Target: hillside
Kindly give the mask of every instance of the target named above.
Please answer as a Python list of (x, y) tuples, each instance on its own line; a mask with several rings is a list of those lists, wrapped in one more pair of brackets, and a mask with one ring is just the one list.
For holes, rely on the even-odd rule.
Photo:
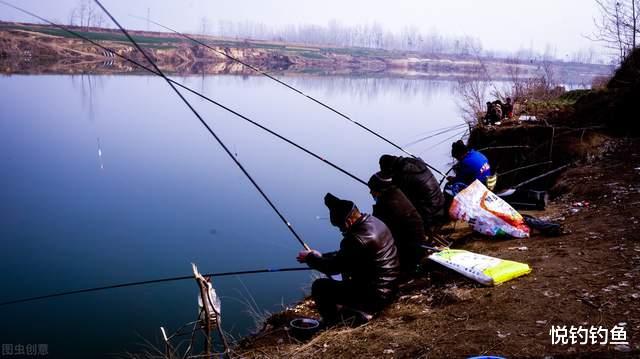
[[(464, 78), (475, 77), (488, 71), (493, 80), (507, 79), (515, 71), (523, 78), (539, 76), (542, 64), (537, 62), (516, 63), (498, 59), (479, 59), (467, 56), (439, 55), (428, 55), (416, 53), (364, 48), (327, 47), (251, 40), (230, 39), (195, 35), (219, 51), (266, 70), (342, 75), (396, 76), (434, 78)], [(5, 73), (126, 73), (140, 71), (131, 65), (94, 46), (55, 27), (46, 25), (0, 22), (0, 72)], [(197, 45), (172, 33), (132, 31), (133, 37), (152, 54), (162, 69), (172, 73), (192, 74), (251, 73), (246, 67), (230, 61), (224, 55)], [(139, 60), (143, 59), (122, 34), (116, 30), (108, 29), (71, 27), (73, 30), (121, 54)], [(610, 74), (610, 66), (574, 63), (554, 62), (558, 77), (569, 83), (587, 83), (595, 76)]]

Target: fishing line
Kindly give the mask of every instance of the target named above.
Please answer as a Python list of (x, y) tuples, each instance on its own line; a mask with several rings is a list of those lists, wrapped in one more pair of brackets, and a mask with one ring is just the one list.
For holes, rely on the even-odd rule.
[(93, 0), (120, 29), (129, 40), (143, 55), (156, 71), (167, 83), (199, 120), (208, 131), (216, 140), (228, 155), (235, 163), (250, 181), (280, 218), (292, 234), (306, 250), (310, 250), (310, 247), (306, 244), (295, 230), (291, 224), (278, 209), (262, 189), (223, 142), (215, 133), (190, 103), (160, 69), (150, 57), (138, 44), (111, 14), (101, 3), (99, 0)]
[[(448, 137), (441, 141), (433, 145), (422, 151), (420, 152), (422, 153), (426, 152), (451, 139), (457, 137), (464, 137), (464, 135), (468, 132), (468, 128), (464, 130), (459, 132), (449, 137)], [(443, 173), (443, 175), (446, 179), (446, 177)]]
[[(205, 100), (227, 111), (272, 135), (297, 148), (348, 176), (362, 184), (367, 185), (365, 181), (353, 174), (321, 156), (285, 137), (256, 122), (234, 110), (206, 96), (199, 92), (176, 81), (169, 79), (172, 83)], [(46, 19), (26, 10), (0, 0), (0, 3), (15, 9), (40, 20), (94, 45), (116, 56), (141, 68), (149, 72), (159, 76), (159, 74), (154, 70), (132, 59), (118, 53), (114, 50), (107, 47), (81, 34)]]
[[(195, 43), (205, 47), (217, 53), (222, 55), (231, 60), (241, 64), (258, 73), (271, 79), (293, 91), (303, 96), (329, 110), (349, 121), (408, 155), (415, 158), (418, 158), (399, 145), (359, 122), (352, 119), (345, 114), (317, 99), (309, 95), (281, 80), (247, 63), (213, 47), (200, 40), (196, 39), (191, 36), (181, 33), (176, 30), (151, 20), (145, 18), (143, 19), (185, 38)], [(427, 166), (441, 175), (445, 175), (443, 173), (425, 162)], [(142, 19), (142, 18), (138, 16), (130, 15), (135, 18)]]
[(456, 126), (455, 126), (427, 136), (421, 138), (417, 140), (411, 142), (405, 145), (405, 147), (408, 147), (419, 143), (434, 137), (436, 137), (443, 134), (457, 130), (458, 130), (467, 126), (466, 124), (461, 124)]
[[(450, 129), (459, 126), (463, 124), (455, 124), (457, 125), (448, 126), (444, 126), (440, 128), (433, 129), (415, 134), (414, 135), (418, 137), (420, 136), (424, 136), (432, 134), (435, 132), (439, 132), (440, 131)], [(407, 146), (406, 144), (405, 147)]]
[[(83, 289), (62, 292), (13, 300), (0, 303), (0, 306), (3, 306), (27, 302), (56, 297), (72, 295), (76, 294), (94, 292), (118, 288), (138, 286), (159, 283), (185, 280), (194, 278), (193, 274), (188, 276), (182, 276), (142, 281), (125, 283), (98, 287)], [(241, 275), (265, 273), (287, 272), (312, 270), (308, 267), (293, 267), (295, 268), (263, 269), (242, 271), (230, 272), (221, 272), (217, 273), (203, 274), (204, 277), (220, 277), (236, 275)]]

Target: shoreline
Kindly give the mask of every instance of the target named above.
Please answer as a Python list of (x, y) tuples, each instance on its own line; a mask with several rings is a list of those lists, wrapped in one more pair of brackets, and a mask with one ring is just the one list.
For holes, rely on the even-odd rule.
[[(346, 76), (376, 76), (427, 79), (453, 79), (457, 80), (484, 79), (494, 81), (511, 80), (515, 73), (522, 79), (539, 77), (542, 72), (543, 63), (552, 65), (563, 82), (573, 84), (585, 84), (595, 77), (610, 75), (612, 66), (554, 61), (529, 60), (525, 61), (495, 58), (479, 58), (469, 55), (431, 54), (363, 48), (348, 48), (272, 42), (243, 39), (225, 39), (216, 37), (193, 35), (213, 46), (216, 51), (196, 45), (173, 34), (160, 32), (132, 31), (132, 33), (150, 53), (162, 70), (172, 74), (222, 74), (251, 75), (253, 71), (226, 58), (222, 53), (232, 56), (260, 69), (278, 74), (286, 73)], [(73, 74), (77, 73), (106, 74), (140, 72), (135, 66), (61, 30), (48, 25), (0, 22), (0, 74), (24, 73), (37, 74), (46, 73)], [(144, 63), (143, 57), (115, 30), (108, 29), (68, 27), (123, 55)]]
[[(536, 232), (529, 239), (506, 239), (488, 238), (472, 232), (466, 225), (456, 227), (452, 247), (529, 264), (534, 269), (531, 274), (495, 287), (485, 287), (435, 264), (429, 264), (424, 275), (415, 277), (402, 285), (398, 299), (369, 323), (356, 328), (338, 327), (321, 332), (307, 342), (300, 342), (289, 334), (288, 321), (301, 316), (317, 317), (312, 300), (306, 298), (267, 319), (262, 330), (243, 339), (234, 352), (241, 357), (261, 358), (278, 357), (310, 358), (315, 357), (462, 357), (485, 354), (491, 354), (509, 357), (535, 357), (549, 355), (567, 357), (631, 358), (640, 354), (640, 306), (635, 298), (640, 294), (640, 239), (637, 234), (640, 230), (635, 209), (640, 200), (640, 188), (635, 187), (640, 176), (640, 141), (623, 139), (598, 131), (592, 135), (600, 139), (593, 142), (580, 164), (565, 171), (552, 182), (555, 199), (550, 202), (545, 211), (520, 211), (525, 213), (558, 221), (572, 233), (556, 237), (545, 237)], [(612, 327), (618, 323), (625, 323), (630, 346), (552, 345), (549, 335), (551, 326), (585, 324)], [(588, 202), (587, 207), (575, 207), (578, 202)], [(616, 194), (615, 201), (609, 197), (612, 189)], [(621, 257), (616, 248), (628, 254)]]

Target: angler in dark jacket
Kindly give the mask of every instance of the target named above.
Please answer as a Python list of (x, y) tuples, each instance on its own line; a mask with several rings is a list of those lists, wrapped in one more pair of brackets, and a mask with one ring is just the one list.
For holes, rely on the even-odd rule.
[(414, 272), (425, 252), (421, 245), (426, 243), (423, 221), (416, 209), (402, 191), (393, 184), (391, 178), (384, 176), (380, 171), (371, 177), (368, 183), (371, 194), (376, 202), (373, 207), (373, 215), (384, 222), (390, 230), (393, 236), (399, 254), (401, 270), (406, 273)]
[(334, 324), (339, 320), (340, 306), (361, 312), (372, 314), (381, 310), (394, 299), (396, 293), (399, 267), (399, 259), (392, 235), (385, 224), (373, 216), (361, 213), (353, 202), (339, 199), (328, 193), (325, 197), (325, 203), (330, 211), (331, 223), (342, 231), (343, 237), (338, 251), (322, 254), (314, 250), (300, 252), (297, 258), (299, 262), (306, 263), (312, 268), (329, 275), (342, 274), (342, 282), (327, 278), (315, 280), (312, 286), (312, 296), (319, 312), (327, 324)]
[(445, 218), (445, 213), (444, 209), (445, 199), (436, 179), (425, 163), (420, 158), (412, 158), (398, 157), (390, 155), (382, 155), (379, 161), (381, 171), (385, 176), (392, 177), (394, 183), (406, 196), (411, 202), (422, 218), (424, 225), (425, 232), (429, 233), (433, 231), (434, 227), (443, 222)]

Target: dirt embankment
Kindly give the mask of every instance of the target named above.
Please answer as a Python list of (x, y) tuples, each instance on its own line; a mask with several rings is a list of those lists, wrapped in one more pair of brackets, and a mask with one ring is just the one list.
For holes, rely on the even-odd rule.
[[(0, 30), (0, 72), (7, 73), (130, 73), (144, 71), (134, 65), (117, 57), (105, 50), (77, 38), (53, 35), (25, 29), (12, 29), (8, 30)], [(241, 65), (227, 61), (223, 54), (204, 48), (181, 43), (170, 45), (161, 42), (146, 46), (148, 53), (162, 70), (172, 73), (248, 73), (249, 71)], [(287, 58), (267, 51), (213, 47), (218, 51), (226, 53), (257, 66), (267, 63), (274, 68), (288, 68), (291, 64)], [(100, 44), (120, 54), (149, 67), (143, 56), (129, 43), (122, 41), (99, 40)]]
[[(640, 204), (640, 140), (610, 140), (610, 149), (600, 158), (568, 170), (558, 178), (557, 184), (567, 189), (549, 205), (545, 212), (527, 212), (561, 222), (570, 233), (559, 237), (545, 237), (535, 232), (529, 239), (517, 240), (486, 238), (458, 226), (453, 246), (501, 258), (528, 263), (534, 270), (531, 274), (496, 287), (484, 287), (450, 271), (431, 265), (426, 275), (417, 277), (405, 284), (399, 299), (379, 316), (366, 325), (356, 328), (337, 328), (320, 333), (307, 343), (301, 343), (292, 338), (286, 328), (287, 320), (300, 315), (316, 315), (311, 302), (307, 301), (271, 318), (263, 332), (244, 341), (237, 352), (246, 357), (268, 358), (273, 357), (369, 357), (436, 358), (494, 354), (512, 358), (550, 356), (554, 357), (631, 358), (640, 356), (640, 216), (637, 210)], [(629, 345), (551, 345), (550, 326), (613, 326), (618, 325), (625, 327)]]
[[(363, 48), (348, 48), (250, 40), (241, 40), (202, 36), (197, 37), (213, 47), (215, 51), (192, 43), (174, 34), (153, 32), (131, 31), (132, 35), (152, 56), (165, 72), (187, 74), (251, 74), (251, 70), (228, 59), (224, 53), (265, 70), (340, 75), (378, 75), (429, 78), (463, 79), (485, 76), (487, 71), (492, 74), (492, 79), (508, 79), (515, 70), (521, 78), (540, 76), (542, 70), (539, 62), (515, 63), (497, 59), (478, 59), (472, 56), (430, 55), (408, 52)], [(40, 73), (44, 72), (71, 73), (81, 72), (94, 73), (134, 72), (140, 70), (102, 50), (52, 26), (0, 22), (0, 73)], [(116, 30), (72, 27), (72, 30), (115, 50), (120, 54), (145, 63), (125, 37)], [(610, 70), (609, 66), (558, 62), (554, 67), (559, 78), (568, 83), (589, 83), (593, 77), (608, 74)]]
[[(565, 109), (551, 111), (537, 123), (513, 123), (491, 128), (476, 128), (469, 141), (476, 148), (485, 148), (493, 167), (502, 173), (514, 168), (542, 162), (543, 165), (499, 177), (498, 183), (505, 188), (561, 165), (570, 164), (568, 169), (529, 184), (530, 189), (551, 189), (553, 198), (544, 211), (523, 212), (563, 224), (565, 234), (555, 237), (546, 237), (534, 231), (528, 239), (501, 239), (484, 237), (459, 224), (445, 228), (453, 242), (453, 247), (529, 264), (533, 270), (530, 274), (495, 287), (484, 287), (436, 264), (428, 263), (424, 273), (404, 283), (399, 298), (381, 314), (365, 325), (356, 328), (342, 327), (323, 331), (307, 342), (300, 342), (289, 335), (288, 321), (298, 316), (317, 316), (310, 299), (270, 318), (261, 332), (242, 341), (235, 352), (245, 357), (293, 357), (297, 358), (338, 357), (455, 358), (492, 354), (512, 358), (575, 358), (640, 358), (640, 187), (640, 138), (626, 136), (619, 129), (632, 120), (622, 115), (631, 106), (615, 96), (637, 92), (638, 72), (634, 70), (623, 76), (618, 71), (613, 81), (624, 82), (629, 87), (595, 91), (585, 98), (600, 102), (602, 97), (615, 100), (621, 107), (608, 107), (595, 114), (582, 112), (590, 103), (583, 99)], [(627, 344), (610, 345), (573, 342), (552, 344), (551, 329), (558, 326), (567, 328), (624, 328)]]

